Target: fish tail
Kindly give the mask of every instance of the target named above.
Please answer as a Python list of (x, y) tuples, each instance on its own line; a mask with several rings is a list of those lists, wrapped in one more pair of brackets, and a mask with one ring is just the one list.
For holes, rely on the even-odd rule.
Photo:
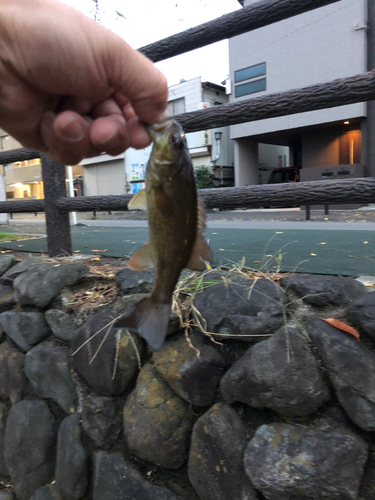
[(137, 329), (139, 335), (145, 339), (153, 350), (157, 350), (161, 348), (164, 342), (166, 336), (171, 308), (171, 303), (163, 303), (157, 302), (151, 297), (142, 298), (129, 312), (124, 314), (114, 325), (115, 327), (124, 328), (133, 328)]

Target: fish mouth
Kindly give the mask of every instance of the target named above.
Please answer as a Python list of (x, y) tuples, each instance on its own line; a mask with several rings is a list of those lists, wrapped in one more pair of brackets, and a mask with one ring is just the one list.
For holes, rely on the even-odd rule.
[(152, 125), (147, 126), (147, 130), (149, 134), (152, 141), (154, 142), (157, 138), (159, 136), (163, 134), (168, 128), (172, 129), (177, 123), (175, 119), (173, 117), (169, 116), (165, 116), (160, 122)]

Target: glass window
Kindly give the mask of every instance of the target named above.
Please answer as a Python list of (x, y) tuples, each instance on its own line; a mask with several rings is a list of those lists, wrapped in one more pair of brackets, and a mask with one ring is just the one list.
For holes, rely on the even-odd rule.
[(258, 64), (241, 70), (235, 71), (234, 75), (235, 83), (260, 76), (265, 75), (266, 73), (266, 63), (264, 62), (265, 63)]
[(254, 93), (266, 90), (266, 79), (264, 78), (255, 81), (240, 85), (236, 86), (235, 89), (235, 97), (239, 97), (245, 95)]

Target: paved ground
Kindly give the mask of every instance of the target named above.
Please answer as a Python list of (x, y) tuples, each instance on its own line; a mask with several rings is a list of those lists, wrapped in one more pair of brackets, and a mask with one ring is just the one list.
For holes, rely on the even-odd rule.
[[(328, 216), (322, 211), (312, 211), (312, 221), (305, 222), (305, 212), (296, 209), (282, 210), (266, 210), (219, 212), (209, 213), (206, 235), (214, 252), (214, 264), (229, 265), (240, 262), (244, 257), (247, 266), (257, 269), (275, 269), (280, 267), (282, 271), (293, 271), (324, 274), (351, 275), (375, 274), (375, 210), (367, 209), (361, 210), (332, 211)], [(81, 214), (78, 225), (72, 228), (73, 247), (76, 254), (92, 254), (124, 258), (130, 255), (140, 247), (147, 238), (147, 225), (143, 212), (119, 212), (115, 214), (97, 213), (98, 220), (91, 220), (92, 214)], [(25, 234), (45, 234), (44, 215), (38, 213), (38, 216), (21, 214), (13, 219), (8, 226), (2, 226), (4, 231)], [(0, 244), (4, 248), (27, 252), (47, 252), (46, 237), (34, 240), (25, 240)], [(91, 252), (99, 249), (103, 252)]]

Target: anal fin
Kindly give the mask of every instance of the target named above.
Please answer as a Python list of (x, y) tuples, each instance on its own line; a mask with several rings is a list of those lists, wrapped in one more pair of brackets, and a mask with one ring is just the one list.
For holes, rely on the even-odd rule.
[(154, 266), (153, 262), (151, 245), (149, 241), (147, 241), (130, 259), (127, 263), (128, 268), (134, 271), (138, 271), (148, 269)]
[(203, 271), (207, 269), (205, 262), (211, 262), (213, 257), (212, 252), (206, 241), (203, 238), (202, 234), (198, 233), (193, 249), (191, 256), (186, 268), (195, 271)]

